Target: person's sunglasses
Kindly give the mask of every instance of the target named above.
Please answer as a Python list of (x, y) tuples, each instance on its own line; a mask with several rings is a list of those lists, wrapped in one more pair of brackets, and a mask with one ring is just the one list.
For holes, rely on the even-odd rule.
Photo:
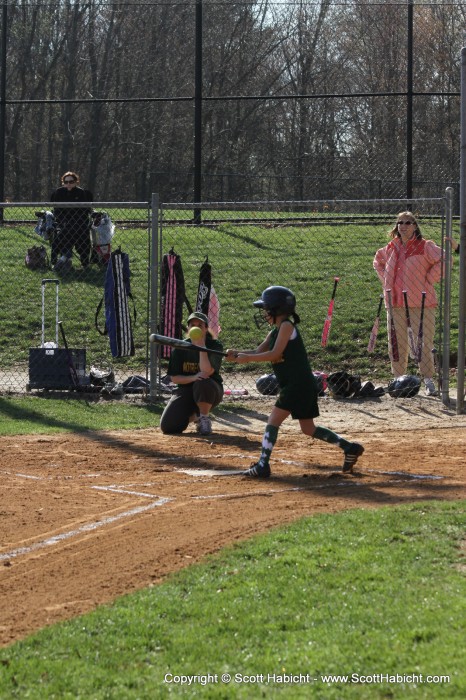
[(73, 180), (63, 180), (64, 184), (73, 184), (77, 181)]
[(412, 225), (416, 222), (412, 221), (408, 221), (408, 220), (406, 221), (399, 221), (398, 220), (397, 225), (404, 225), (404, 224), (408, 225)]

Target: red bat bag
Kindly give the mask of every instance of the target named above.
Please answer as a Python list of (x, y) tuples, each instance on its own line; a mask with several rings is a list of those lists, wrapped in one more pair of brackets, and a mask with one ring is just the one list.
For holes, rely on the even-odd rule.
[[(182, 322), (183, 320), (183, 306), (186, 301), (185, 283), (183, 270), (180, 256), (174, 252), (173, 247), (168, 254), (164, 255), (162, 260), (161, 283), (161, 309), (160, 330), (162, 335), (168, 336), (181, 339), (183, 334)], [(163, 346), (162, 351), (162, 357), (167, 358), (171, 355), (171, 348), (167, 346)]]

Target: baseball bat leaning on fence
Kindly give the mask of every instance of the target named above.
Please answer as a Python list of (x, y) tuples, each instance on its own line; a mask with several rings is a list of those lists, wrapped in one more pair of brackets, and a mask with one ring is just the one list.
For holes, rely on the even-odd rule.
[(334, 305), (337, 286), (340, 277), (334, 277), (334, 284), (332, 296), (329, 305), (326, 319), (325, 320), (322, 335), (321, 343), (322, 347), (326, 347), (328, 340), (331, 325), (333, 316)]
[(153, 333), (149, 338), (150, 342), (175, 348), (186, 349), (195, 349), (200, 351), (218, 355), (227, 356), (228, 353), (218, 350), (196, 345), (190, 342)]
[(421, 301), (421, 308), (419, 326), (417, 342), (416, 357), (417, 362), (420, 363), (422, 358), (423, 334), (424, 312), (426, 293), (427, 292), (423, 291)]
[(399, 356), (398, 343), (395, 325), (393, 315), (393, 310), (391, 293), (391, 289), (386, 289), (389, 315), (390, 323), (390, 332), (389, 336), (390, 345), (392, 353), (392, 357), (395, 362), (399, 360)]
[(367, 353), (372, 353), (374, 350), (378, 334), (380, 323), (380, 316), (383, 300), (383, 295), (380, 295), (379, 305), (376, 317), (374, 321), (367, 348)]
[(432, 350), (432, 354), (434, 365), (437, 371), (439, 382), (438, 381), (440, 391), (442, 394), (443, 384), (443, 369), (441, 360), (438, 352), (435, 346)]
[(57, 322), (61, 332), (61, 333), (65, 349), (67, 353), (67, 357), (69, 370), (72, 382), (76, 389), (79, 385), (79, 381), (76, 369), (74, 365), (73, 357), (68, 345), (64, 329), (61, 321)]
[(417, 351), (415, 339), (413, 330), (411, 325), (409, 308), (408, 303), (407, 291), (403, 290), (404, 303), (405, 307), (407, 327), (409, 352), (411, 358), (416, 359), (417, 355)]

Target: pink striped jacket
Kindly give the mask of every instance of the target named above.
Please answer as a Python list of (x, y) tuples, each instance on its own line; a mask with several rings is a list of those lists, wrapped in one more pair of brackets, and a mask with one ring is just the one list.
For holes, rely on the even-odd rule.
[(404, 247), (400, 238), (394, 238), (388, 245), (376, 251), (373, 266), (378, 275), (383, 287), (385, 298), (385, 304), (387, 304), (386, 293), (387, 288), (392, 290), (392, 302), (394, 307), (404, 307), (403, 290), (407, 290), (408, 306), (413, 307), (421, 307), (422, 291), (426, 292), (425, 307), (437, 307), (437, 296), (433, 285), (441, 280), (443, 250), (431, 240), (415, 239), (408, 241)]

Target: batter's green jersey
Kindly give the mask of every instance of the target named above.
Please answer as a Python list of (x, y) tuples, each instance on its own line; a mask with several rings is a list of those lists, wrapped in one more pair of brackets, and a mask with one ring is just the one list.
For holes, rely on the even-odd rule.
[[(275, 405), (279, 408), (289, 411), (294, 419), (314, 418), (319, 416), (318, 401), (318, 390), (316, 380), (313, 374), (305, 347), (298, 329), (295, 327), (295, 337), (289, 340), (283, 354), (283, 362), (271, 363), (280, 388), (279, 395)], [(271, 330), (270, 341), (270, 350), (274, 347), (278, 335), (279, 329), (275, 327)], [(282, 323), (292, 323), (292, 320), (286, 320)]]

